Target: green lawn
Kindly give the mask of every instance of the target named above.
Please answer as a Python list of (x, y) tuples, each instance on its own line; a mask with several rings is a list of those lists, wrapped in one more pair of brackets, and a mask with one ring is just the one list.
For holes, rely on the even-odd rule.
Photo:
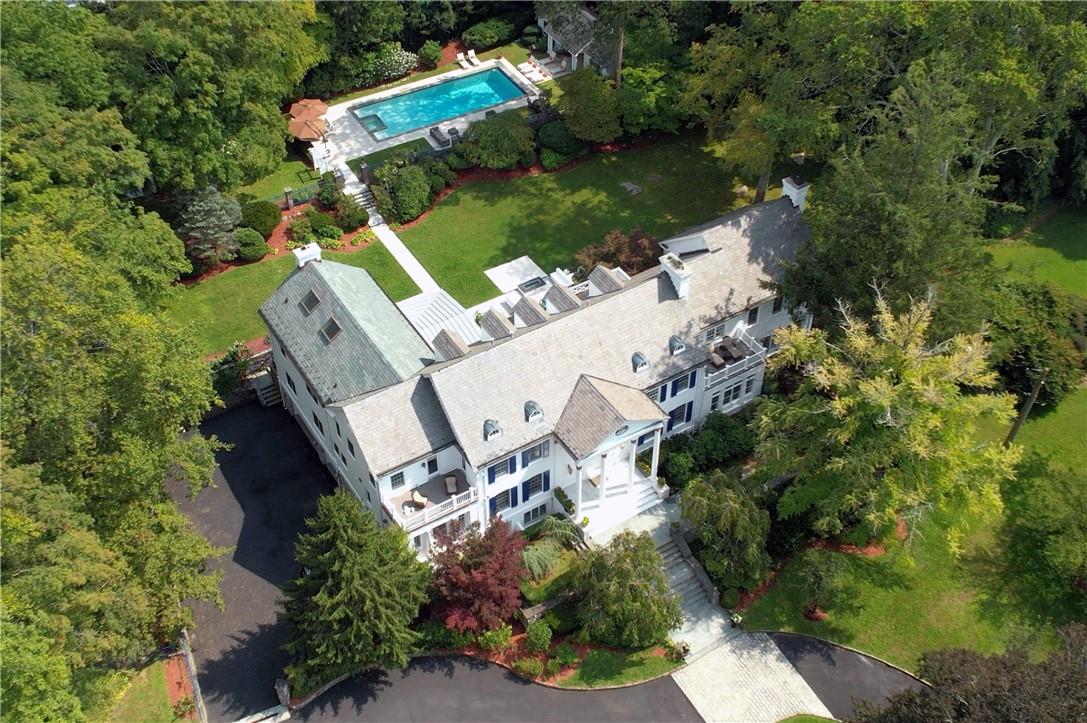
[(248, 194), (259, 200), (277, 200), (283, 196), (284, 187), (299, 188), (318, 179), (318, 174), (308, 167), (301, 158), (289, 153), (280, 164), (276, 171), (248, 185), (237, 188), (232, 195)]
[(597, 649), (590, 652), (569, 678), (564, 679), (558, 684), (563, 687), (596, 687), (620, 685), (646, 680), (669, 672), (680, 666), (666, 657), (653, 655), (645, 651), (621, 652)]
[(164, 662), (156, 661), (136, 675), (128, 688), (113, 708), (109, 720), (118, 723), (172, 723), (175, 719), (168, 699)]
[(432, 148), (426, 139), (420, 138), (380, 150), (367, 156), (351, 159), (346, 162), (349, 168), (357, 175), (361, 166), (363, 161), (367, 161), (371, 168), (378, 166), (391, 156), (402, 151), (428, 151)]
[[(459, 63), (454, 62), (437, 68), (412, 74), (386, 84), (372, 88), (345, 94), (331, 98), (326, 101), (329, 106), (339, 103), (363, 97), (402, 85), (438, 75), (453, 70), (459, 69)], [(502, 55), (515, 66), (528, 60), (530, 51), (515, 43), (476, 54), (480, 60), (488, 60)]]
[(777, 722), (780, 723), (824, 723), (828, 721), (833, 721), (834, 719), (825, 718), (820, 716), (810, 715), (799, 715), (790, 717)]
[[(193, 285), (179, 288), (167, 308), (167, 314), (180, 323), (190, 323), (202, 353), (208, 355), (224, 351), (235, 341), (243, 341), (263, 336), (267, 332), (257, 313), (259, 307), (295, 267), (294, 255), (289, 253), (284, 256), (234, 268)], [(418, 293), (418, 289), (383, 245), (377, 243), (358, 251), (325, 253), (326, 259), (367, 269), (395, 302)]]
[[(1011, 642), (1023, 641), (1036, 655), (1044, 654), (1056, 644), (1052, 618), (1070, 617), (1071, 611), (1048, 610), (1040, 616), (1009, 594), (1007, 579), (1001, 576), (1003, 550), (997, 536), (1002, 516), (997, 510), (968, 520), (970, 532), (963, 541), (961, 557), (956, 558), (948, 551), (943, 521), (931, 518), (915, 532), (911, 560), (894, 544), (886, 556), (875, 558), (846, 557), (850, 568), (849, 587), (854, 594), (828, 610), (830, 618), (814, 624), (800, 615), (804, 599), (799, 583), (798, 568), (815, 555), (837, 554), (811, 550), (789, 564), (774, 587), (745, 613), (745, 626), (755, 629), (776, 629), (808, 633), (865, 650), (908, 669), (915, 669), (922, 652), (939, 648), (966, 647), (986, 653), (1000, 652)], [(1047, 415), (1032, 417), (1022, 430), (1018, 442), (1049, 457), (1056, 463), (1081, 468), (1087, 461), (1082, 442), (1083, 419), (1087, 419), (1087, 388), (1082, 388), (1065, 399), (1059, 407)], [(1007, 430), (992, 426), (984, 431), (988, 439), (1001, 439)]]
[[(748, 202), (731, 190), (739, 182), (723, 170), (701, 132), (666, 138), (648, 148), (595, 156), (570, 170), (525, 177), (512, 181), (486, 181), (467, 184), (438, 204), (427, 218), (398, 234), (437, 281), (466, 307), (499, 294), (482, 271), (527, 254), (547, 273), (557, 266), (573, 267), (575, 253), (587, 244), (600, 242), (607, 231), (616, 228), (627, 230), (639, 225), (660, 239), (723, 214)], [(637, 195), (630, 195), (620, 184), (625, 181), (632, 181), (644, 189)], [(780, 196), (780, 188), (773, 188), (768, 197)]]
[(1064, 208), (1032, 231), (1020, 238), (992, 244), (989, 248), (998, 264), (1009, 264), (1016, 273), (1032, 276), (1038, 280), (1048, 282), (1065, 290), (1087, 296), (1087, 208), (1076, 209)]
[(577, 557), (576, 551), (564, 549), (555, 567), (549, 576), (537, 582), (526, 580), (521, 582), (521, 591), (526, 605), (536, 605), (555, 596), (569, 588), (572, 582), (573, 572), (572, 566)]

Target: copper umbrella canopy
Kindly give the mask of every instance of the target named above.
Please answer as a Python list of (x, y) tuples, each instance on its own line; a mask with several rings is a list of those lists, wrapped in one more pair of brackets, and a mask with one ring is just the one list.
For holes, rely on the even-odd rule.
[(319, 117), (329, 110), (327, 104), (317, 99), (302, 99), (290, 105), (289, 114), (292, 118), (302, 118), (300, 117), (312, 118)]
[(306, 141), (317, 141), (323, 139), (327, 130), (327, 125), (324, 120), (317, 118), (294, 118), (288, 122), (288, 131), (299, 140)]

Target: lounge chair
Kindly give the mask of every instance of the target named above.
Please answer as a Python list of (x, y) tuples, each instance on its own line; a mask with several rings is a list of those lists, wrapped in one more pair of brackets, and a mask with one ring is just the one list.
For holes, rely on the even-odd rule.
[(432, 127), (429, 132), (432, 138), (438, 143), (439, 147), (446, 147), (451, 145), (450, 139), (443, 133), (439, 127)]
[(412, 491), (411, 496), (411, 501), (416, 507), (421, 508), (425, 507), (428, 502), (428, 498), (421, 494), (417, 489)]
[(447, 131), (451, 143), (455, 143), (461, 139), (461, 135), (459, 130), (455, 127), (450, 126)]
[(471, 63), (467, 60), (464, 53), (457, 53), (456, 59), (461, 68), (467, 68), (471, 67)]
[(476, 65), (480, 65), (482, 61), (477, 58), (474, 49), (470, 49), (467, 53), (467, 58), (471, 64)]
[(457, 493), (457, 478), (453, 475), (447, 475), (444, 479), (446, 493), (451, 496), (456, 495)]

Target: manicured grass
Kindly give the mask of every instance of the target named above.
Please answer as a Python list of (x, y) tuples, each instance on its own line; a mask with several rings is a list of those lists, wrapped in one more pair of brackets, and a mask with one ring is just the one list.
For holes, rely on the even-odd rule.
[[(427, 218), (398, 234), (437, 281), (465, 306), (475, 305), (500, 293), (482, 271), (527, 254), (547, 273), (557, 266), (573, 267), (575, 253), (589, 243), (599, 243), (610, 229), (630, 230), (637, 225), (661, 239), (728, 212), (748, 202), (731, 190), (740, 182), (724, 170), (701, 132), (665, 138), (647, 148), (598, 155), (567, 171), (528, 176), (511, 181), (484, 181), (467, 184), (438, 204)], [(628, 180), (642, 187), (642, 193), (632, 196), (620, 184)], [(780, 196), (780, 188), (773, 188), (768, 197)]]
[(526, 605), (535, 605), (553, 597), (568, 589), (572, 583), (573, 571), (572, 566), (578, 555), (575, 551), (564, 549), (555, 567), (549, 576), (537, 582), (528, 580), (522, 581), (521, 586), (522, 595)]
[(156, 661), (136, 675), (131, 684), (114, 707), (109, 719), (118, 723), (172, 723), (175, 719), (168, 697), (164, 662)]
[[(459, 63), (455, 62), (440, 66), (434, 69), (417, 72), (383, 85), (345, 94), (331, 98), (326, 101), (329, 106), (339, 103), (363, 97), (409, 83), (421, 80), (453, 70), (460, 69)], [(529, 51), (518, 44), (514, 43), (477, 54), (479, 60), (488, 60), (501, 55), (515, 66), (528, 60)]]
[(298, 188), (318, 180), (319, 175), (305, 164), (301, 158), (288, 152), (287, 157), (282, 161), (276, 171), (248, 185), (233, 190), (232, 195), (248, 194), (259, 200), (270, 200), (275, 201), (282, 198), (284, 187)]
[[(805, 601), (800, 582), (800, 568), (816, 556), (836, 553), (810, 550), (788, 564), (775, 586), (745, 613), (745, 626), (754, 629), (775, 629), (802, 632), (856, 647), (911, 670), (916, 669), (922, 651), (961, 646), (985, 653), (998, 653), (1014, 642), (1024, 642), (1035, 655), (1043, 655), (1057, 644), (1051, 618), (1069, 615), (1064, 611), (1050, 611), (1053, 615), (1039, 617), (1009, 596), (1000, 572), (1005, 554), (998, 536), (1002, 515), (996, 510), (966, 519), (969, 531), (962, 543), (962, 555), (954, 557), (946, 541), (947, 520), (931, 517), (913, 532), (912, 561), (900, 544), (892, 543), (886, 556), (873, 558), (847, 557), (849, 594), (828, 610), (830, 617), (822, 622), (808, 622), (800, 612)], [(1087, 460), (1082, 443), (1083, 420), (1087, 418), (1087, 388), (1082, 388), (1065, 399), (1059, 407), (1047, 415), (1030, 418), (1017, 440), (1028, 450), (1037, 450), (1055, 463), (1081, 469)], [(1002, 439), (1007, 430), (990, 425), (982, 435), (990, 440)]]
[[(244, 341), (263, 336), (267, 331), (257, 313), (259, 307), (295, 267), (295, 258), (289, 253), (284, 256), (234, 268), (193, 285), (179, 288), (168, 306), (166, 313), (180, 323), (189, 324), (203, 354), (208, 355), (224, 351), (235, 341)], [(418, 293), (418, 289), (383, 245), (378, 243), (357, 251), (343, 252), (325, 252), (325, 259), (364, 268), (369, 272), (395, 302)]]
[(828, 721), (832, 721), (835, 719), (825, 718), (820, 716), (810, 715), (797, 715), (782, 720), (777, 723), (824, 723)]
[(558, 685), (564, 687), (598, 687), (620, 685), (642, 681), (662, 675), (680, 666), (663, 656), (654, 655), (647, 651), (622, 652), (598, 649), (590, 652), (569, 678), (563, 679)]
[(1032, 231), (1018, 239), (1008, 240), (991, 245), (989, 249), (998, 263), (1010, 265), (1015, 273), (1032, 277), (1038, 280), (1050, 283), (1067, 291), (1087, 296), (1087, 209), (1064, 208)]
[(405, 151), (413, 152), (424, 151), (428, 151), (432, 148), (426, 139), (419, 138), (381, 150), (364, 157), (355, 158), (347, 161), (348, 167), (357, 175), (364, 160), (372, 167), (375, 167), (379, 165), (392, 155)]

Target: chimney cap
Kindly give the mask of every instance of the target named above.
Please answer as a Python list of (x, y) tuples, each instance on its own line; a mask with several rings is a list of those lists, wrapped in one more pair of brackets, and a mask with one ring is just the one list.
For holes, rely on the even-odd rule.
[(301, 268), (311, 261), (321, 261), (321, 249), (317, 243), (311, 243), (291, 251), (296, 256), (297, 268)]

